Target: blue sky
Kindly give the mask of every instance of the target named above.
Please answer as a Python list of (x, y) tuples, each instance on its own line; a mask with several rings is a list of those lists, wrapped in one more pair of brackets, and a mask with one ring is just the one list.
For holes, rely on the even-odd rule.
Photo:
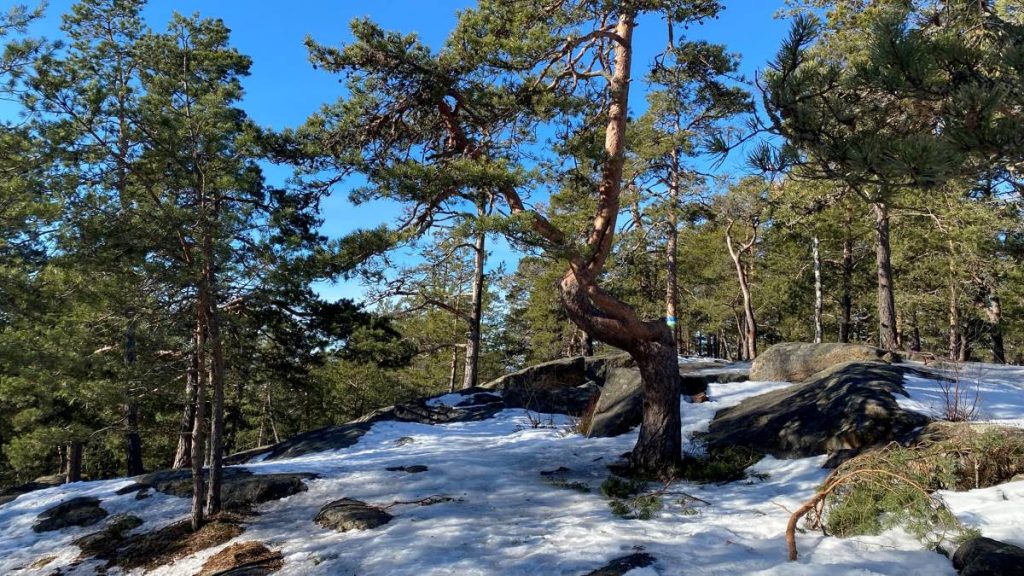
[[(473, 4), (471, 0), (290, 0), (151, 0), (144, 13), (149, 26), (161, 30), (173, 12), (221, 18), (232, 31), (233, 45), (253, 59), (251, 76), (245, 80), (246, 95), (243, 106), (249, 115), (263, 125), (278, 129), (296, 126), (321, 105), (335, 100), (343, 93), (338, 78), (311, 68), (303, 42), (308, 35), (322, 43), (337, 44), (350, 40), (348, 24), (353, 18), (369, 17), (387, 29), (416, 33), (428, 44), (438, 48), (456, 21), (456, 12)], [(725, 44), (730, 51), (740, 54), (743, 74), (750, 79), (772, 57), (788, 28), (788, 23), (772, 18), (784, 0), (724, 0), (725, 8), (716, 19), (675, 34)], [(379, 203), (353, 207), (347, 203), (347, 189), (338, 189), (323, 207), (324, 233), (334, 238), (354, 229), (387, 221), (397, 213), (397, 207)], [(644, 20), (635, 32), (636, 65), (645, 65), (665, 44), (665, 28), (656, 20)], [(46, 18), (32, 29), (33, 34), (58, 38), (60, 17), (74, 3), (70, 0), (50, 0)], [(326, 297), (358, 297), (363, 290), (353, 282), (319, 288)], [(492, 263), (516, 258), (503, 243), (493, 243)], [(635, 114), (643, 104), (644, 82), (635, 82), (631, 97)], [(288, 176), (288, 169), (271, 167), (266, 173), (269, 181), (278, 183)], [(727, 167), (742, 164), (736, 159), (728, 161)]]

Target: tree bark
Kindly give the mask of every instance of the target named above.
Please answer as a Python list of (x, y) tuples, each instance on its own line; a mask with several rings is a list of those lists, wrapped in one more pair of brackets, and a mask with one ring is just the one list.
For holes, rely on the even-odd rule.
[(458, 361), (458, 355), (459, 345), (452, 345), (448, 387), (449, 393), (455, 393), (456, 388)]
[(681, 438), (681, 417), (679, 409), (680, 388), (678, 358), (672, 333), (667, 326), (661, 339), (645, 342), (633, 355), (639, 367), (643, 384), (643, 417), (637, 443), (629, 457), (631, 466), (635, 470), (663, 477), (672, 477), (681, 458), (682, 443)]
[(846, 230), (843, 241), (842, 264), (841, 262), (842, 291), (840, 299), (840, 312), (839, 343), (850, 343), (852, 328), (852, 290), (853, 268), (853, 240), (849, 232), (849, 228), (852, 224), (851, 218), (847, 217), (845, 222)]
[(910, 347), (911, 351), (917, 352), (921, 352), (921, 346), (920, 329), (917, 316), (917, 311), (915, 308), (911, 313), (911, 342)]
[(948, 356), (950, 360), (958, 360), (960, 355), (961, 347), (960, 315), (958, 297), (955, 278), (951, 276), (949, 279), (948, 296)]
[(1006, 362), (1003, 332), (1001, 318), (1001, 304), (999, 296), (994, 289), (989, 289), (988, 300), (988, 304), (986, 311), (989, 333), (991, 339), (993, 359), (993, 363), (1005, 364)]
[(68, 444), (68, 457), (66, 474), (65, 483), (77, 482), (82, 479), (82, 472), (84, 443), (78, 440), (74, 440)]
[(197, 324), (195, 337), (197, 362), (198, 368), (196, 378), (196, 406), (192, 432), (191, 451), (192, 485), (193, 489), (191, 519), (191, 527), (193, 531), (198, 531), (202, 526), (204, 522), (205, 488), (203, 473), (203, 466), (205, 454), (205, 408), (207, 372), (206, 317), (206, 301), (207, 295), (205, 289), (200, 289), (197, 305)]
[(749, 283), (748, 264), (743, 261), (743, 255), (750, 253), (756, 240), (756, 230), (754, 236), (746, 241), (739, 250), (735, 249), (732, 242), (730, 233), (732, 226), (731, 222), (726, 229), (726, 243), (731, 257), (735, 266), (743, 300), (744, 318), (744, 326), (743, 331), (744, 335), (743, 360), (754, 360), (757, 355), (757, 328), (754, 313)]
[(210, 259), (206, 261), (206, 277), (210, 292), (207, 305), (209, 339), (211, 352), (210, 369), (210, 379), (213, 395), (211, 415), (210, 456), (209, 486), (207, 497), (207, 512), (212, 515), (221, 511), (221, 489), (223, 469), (224, 417), (224, 385), (225, 371), (222, 339), (220, 329), (220, 320), (217, 300), (216, 277), (212, 260), (212, 240), (208, 247)]
[[(669, 202), (670, 206), (666, 231), (667, 235), (665, 251), (666, 259), (666, 276), (665, 313), (667, 325), (671, 328), (677, 356), (680, 352), (680, 339), (677, 308), (678, 304), (678, 276), (677, 263), (678, 227), (678, 205), (680, 193), (680, 151), (678, 147), (673, 149), (671, 157), (672, 167), (671, 180), (669, 188)], [(676, 125), (677, 132), (680, 128), (677, 120)]]
[(896, 318), (894, 288), (891, 265), (890, 226), (890, 217), (887, 204), (881, 200), (872, 204), (875, 217), (877, 282), (878, 297), (879, 347), (886, 350), (897, 350)]
[(601, 294), (597, 300), (603, 301), (606, 296), (597, 285), (582, 286), (571, 272), (563, 278), (560, 286), (563, 303), (569, 316), (588, 333), (593, 333), (599, 339), (630, 353), (637, 363), (641, 375), (643, 399), (643, 416), (638, 441), (629, 457), (630, 468), (637, 474), (668, 479), (674, 475), (681, 461), (681, 419), (679, 409), (680, 389), (678, 359), (671, 331), (661, 319), (654, 321), (614, 322), (607, 313), (596, 306), (588, 294)]
[(196, 386), (198, 374), (198, 354), (193, 350), (189, 355), (189, 366), (186, 373), (185, 401), (181, 421), (179, 427), (179, 440), (172, 468), (178, 469), (191, 467), (192, 451), (191, 447), (193, 430), (195, 425), (196, 411)]
[(823, 294), (821, 270), (821, 262), (818, 236), (812, 236), (812, 254), (814, 274), (815, 305), (814, 310), (814, 343), (821, 343), (823, 339)]
[(125, 403), (124, 407), (126, 427), (125, 441), (126, 455), (126, 476), (131, 477), (144, 473), (141, 435), (139, 431), (139, 408), (132, 389), (136, 368), (137, 355), (134, 320), (130, 319), (126, 328), (125, 341), (125, 361), (128, 377), (125, 387)]
[[(481, 232), (477, 234), (474, 246), (474, 270), (471, 297), (471, 313), (468, 322), (468, 329), (466, 343), (465, 370), (462, 385), (463, 390), (477, 385), (478, 377), (481, 333), (482, 303), (484, 295), (484, 269), (486, 258), (486, 235)], [(484, 216), (484, 211), (482, 207), (478, 211), (479, 216)]]
[(569, 318), (589, 335), (626, 351), (637, 361), (641, 373), (644, 411), (639, 438), (629, 458), (631, 468), (637, 474), (671, 478), (681, 461), (681, 430), (679, 408), (679, 385), (678, 362), (671, 330), (662, 319), (648, 322), (642, 321), (631, 307), (604, 291), (596, 282), (612, 249), (616, 219), (620, 209), (632, 51), (632, 36), (635, 25), (634, 14), (626, 11), (619, 15), (614, 34), (604, 148), (605, 155), (597, 197), (596, 211), (587, 240), (587, 258), (572, 257), (569, 270), (560, 283), (560, 295)]

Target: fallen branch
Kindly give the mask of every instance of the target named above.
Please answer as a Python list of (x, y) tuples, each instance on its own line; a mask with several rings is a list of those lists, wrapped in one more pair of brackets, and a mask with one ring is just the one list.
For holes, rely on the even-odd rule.
[(906, 483), (930, 498), (928, 491), (919, 484), (901, 475), (883, 469), (861, 469), (833, 478), (835, 472), (826, 481), (824, 488), (803, 504), (790, 516), (787, 526), (785, 536), (787, 544), (789, 561), (796, 561), (798, 557), (795, 538), (796, 527), (800, 519), (810, 511), (817, 508), (821, 503), (822, 507), (817, 515), (819, 523), (824, 510), (824, 500), (837, 488), (855, 477), (867, 475), (877, 475), (886, 476)]
[(393, 501), (392, 503), (378, 507), (384, 510), (400, 505), (414, 505), (427, 506), (443, 502), (454, 501), (454, 498), (446, 495), (442, 495), (432, 495), (418, 500), (408, 501)]

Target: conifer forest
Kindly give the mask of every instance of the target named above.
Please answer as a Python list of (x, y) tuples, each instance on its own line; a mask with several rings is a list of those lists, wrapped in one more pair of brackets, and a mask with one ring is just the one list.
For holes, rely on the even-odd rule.
[(263, 63), (240, 50), (235, 32), (257, 24), (266, 44), (276, 43), (273, 18), (239, 20), (197, 12), (156, 19), (145, 0), (82, 0), (38, 5), (21, 0), (0, 10), (0, 491), (52, 478), (56, 484), (124, 478), (166, 469), (186, 470), (190, 531), (221, 520), (236, 458), (312, 431), (373, 417), (382, 408), (480, 387), (532, 366), (561, 359), (621, 356), (637, 371), (642, 408), (621, 467), (626, 477), (672, 481), (690, 465), (688, 414), (717, 391), (689, 391), (680, 371), (692, 359), (743, 368), (780, 342), (861, 344), (922, 367), (1024, 365), (1024, 4), (1019, 0), (776, 0), (772, 22), (784, 30), (766, 54), (739, 53), (730, 34), (702, 35), (701, 30), (754, 0), (476, 0), (434, 22), (431, 3), (412, 3), (423, 16), (422, 29), (393, 29), (377, 21), (370, 1), (363, 17), (334, 23), (336, 35), (306, 35), (302, 66), (332, 89), (297, 124), (262, 123), (247, 109), (251, 78)]

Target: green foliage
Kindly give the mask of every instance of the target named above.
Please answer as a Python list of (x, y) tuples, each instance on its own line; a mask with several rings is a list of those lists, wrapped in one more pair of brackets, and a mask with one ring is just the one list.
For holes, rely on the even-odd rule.
[(624, 478), (617, 476), (611, 475), (602, 483), (600, 489), (603, 496), (610, 499), (617, 498), (628, 498), (637, 494), (647, 485), (644, 481), (631, 478)]
[(744, 479), (748, 476), (746, 469), (763, 458), (763, 454), (744, 447), (728, 447), (721, 450), (715, 450), (703, 457), (697, 457), (688, 455), (684, 456), (682, 466), (679, 471), (679, 477), (689, 481), (704, 483), (715, 483), (730, 482)]
[(968, 535), (966, 530), (933, 492), (940, 489), (959, 490), (988, 487), (1006, 481), (1024, 467), (1024, 435), (1015, 429), (943, 423), (931, 425), (918, 445), (906, 447), (894, 444), (882, 449), (866, 453), (842, 464), (829, 479), (848, 477), (827, 498), (824, 510), (824, 526), (831, 533), (841, 536), (876, 533), (900, 525), (921, 540), (934, 546), (944, 539), (961, 539)]
[(630, 478), (622, 478), (611, 474), (601, 485), (600, 489), (603, 496), (609, 500), (609, 507), (613, 514), (622, 518), (631, 519), (649, 520), (662, 508), (663, 504), (659, 493), (645, 493), (646, 482)]

